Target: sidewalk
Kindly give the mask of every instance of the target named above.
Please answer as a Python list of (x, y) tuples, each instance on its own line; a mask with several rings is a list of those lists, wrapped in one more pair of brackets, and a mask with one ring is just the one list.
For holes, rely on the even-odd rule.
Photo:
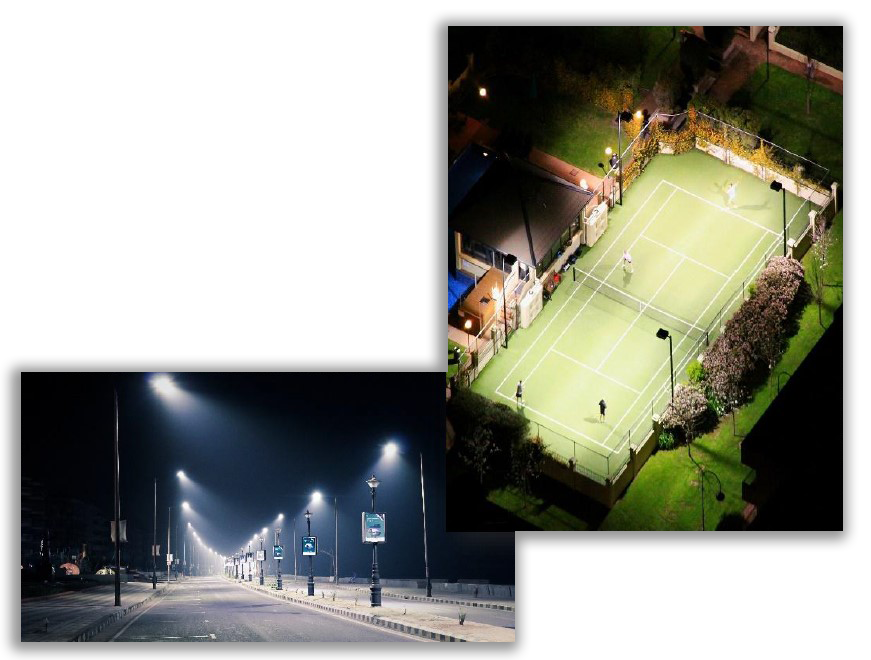
[(121, 607), (114, 606), (114, 585), (103, 585), (76, 592), (67, 592), (45, 597), (31, 598), (21, 601), (21, 641), (82, 641), (90, 637), (108, 624), (121, 618), (130, 612), (137, 609), (152, 598), (163, 593), (167, 587), (166, 583), (160, 584), (155, 591), (151, 583), (129, 582), (121, 585)]
[[(382, 596), (403, 599), (462, 605), (469, 607), (477, 607), (512, 611), (516, 610), (514, 598), (500, 598), (489, 595), (477, 598), (469, 594), (438, 591), (433, 587), (432, 597), (425, 596), (425, 589), (382, 587)], [(345, 585), (340, 584), (339, 589), (369, 593), (369, 585)]]
[[(352, 585), (335, 587), (332, 583), (316, 583), (315, 596), (305, 596), (305, 583), (289, 581), (281, 593), (269, 586), (260, 586), (255, 582), (238, 582), (240, 586), (265, 593), (291, 602), (320, 609), (331, 613), (425, 638), (442, 641), (493, 642), (515, 642), (515, 629), (470, 622), (460, 625), (458, 619), (451, 619), (421, 610), (408, 611), (408, 608), (388, 604), (374, 609), (369, 606), (368, 595), (357, 592), (358, 586)], [(237, 582), (233, 579), (224, 578), (231, 582)]]

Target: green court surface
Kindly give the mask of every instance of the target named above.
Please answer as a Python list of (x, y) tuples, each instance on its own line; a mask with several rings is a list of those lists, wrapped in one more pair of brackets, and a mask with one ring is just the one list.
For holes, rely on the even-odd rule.
[[(660, 327), (672, 335), (675, 380), (683, 380), (686, 364), (706, 348), (747, 295), (750, 282), (772, 254), (782, 254), (783, 200), (765, 182), (697, 150), (679, 155), (657, 155), (626, 192), (623, 205), (610, 209), (606, 234), (563, 275), (563, 281), (531, 327), (514, 333), (507, 349), (501, 349), (471, 386), (475, 391), (513, 406), (518, 379), (524, 383), (524, 404), (521, 410), (550, 450), (567, 459), (574, 457), (579, 470), (600, 481), (615, 475), (628, 459), (629, 446), (640, 443), (651, 427), (652, 415), (663, 411), (670, 397), (669, 345), (655, 335)], [(787, 236), (797, 237), (807, 225), (810, 205), (801, 198), (786, 193)], [(726, 188), (729, 182), (738, 183), (734, 206), (727, 206)], [(633, 273), (623, 269), (622, 251), (629, 250), (633, 260)], [(605, 421), (600, 421), (598, 403), (603, 398), (607, 404)]]

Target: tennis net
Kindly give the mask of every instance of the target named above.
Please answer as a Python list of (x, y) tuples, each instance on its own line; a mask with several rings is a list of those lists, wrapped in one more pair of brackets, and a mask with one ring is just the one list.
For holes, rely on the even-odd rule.
[(637, 312), (645, 315), (663, 324), (669, 329), (678, 332), (696, 341), (707, 336), (706, 330), (651, 304), (650, 302), (639, 299), (600, 279), (592, 274), (573, 266), (573, 280), (590, 288), (599, 293)]

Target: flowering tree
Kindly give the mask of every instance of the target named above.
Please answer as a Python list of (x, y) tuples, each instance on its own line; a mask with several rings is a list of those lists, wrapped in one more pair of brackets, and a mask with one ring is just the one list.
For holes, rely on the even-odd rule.
[(823, 326), (821, 309), (825, 284), (825, 272), (829, 264), (829, 253), (832, 243), (832, 235), (826, 230), (824, 221), (820, 217), (814, 226), (814, 242), (811, 248), (811, 253), (809, 264), (808, 278), (810, 283), (811, 295), (818, 306), (819, 324)]
[(663, 428), (672, 432), (676, 431), (680, 434), (689, 442), (710, 425), (713, 420), (711, 411), (704, 393), (696, 387), (678, 384), (675, 389), (673, 404), (669, 405), (661, 419)]

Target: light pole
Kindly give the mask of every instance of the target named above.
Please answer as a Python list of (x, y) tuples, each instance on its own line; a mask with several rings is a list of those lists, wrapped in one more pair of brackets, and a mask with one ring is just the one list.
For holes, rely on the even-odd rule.
[[(314, 593), (313, 566), (313, 559), (312, 555), (309, 555), (309, 573), (307, 585), (308, 589), (308, 595), (313, 597)], [(307, 509), (304, 515), (305, 515), (307, 522), (307, 528), (308, 536), (311, 537), (311, 527), (310, 520), (312, 515)]]
[(156, 589), (156, 555), (157, 557), (156, 545), (157, 509), (157, 480), (155, 477), (154, 482), (154, 505), (153, 528), (152, 563), (153, 567), (152, 575), (153, 589)]
[(171, 560), (172, 560), (170, 553), (171, 531), (171, 511), (172, 507), (170, 505), (168, 509), (167, 542), (167, 583), (169, 583), (170, 579)]
[(674, 399), (674, 371), (673, 362), (672, 339), (671, 335), (666, 329), (661, 328), (657, 330), (656, 336), (661, 339), (669, 339), (670, 370), (671, 380), (671, 400), (673, 405)]
[[(282, 582), (282, 578), (280, 568), (281, 557), (279, 556), (277, 559), (277, 588), (279, 591), (283, 589)], [(281, 528), (276, 526), (275, 531), (275, 545), (280, 547), (280, 534)], [(279, 519), (283, 519), (283, 516), (279, 514)]]
[(295, 518), (293, 518), (293, 533), (292, 531), (293, 536), (294, 560), (294, 584), (298, 575), (297, 558), (296, 538)]
[(246, 558), (248, 565), (248, 581), (250, 582), (252, 581), (251, 558), (251, 539), (248, 542), (248, 550)]
[(787, 236), (786, 213), (786, 205), (785, 190), (779, 181), (773, 180), (770, 185), (770, 189), (775, 192), (782, 192), (783, 204), (783, 256), (787, 257)]
[(114, 606), (121, 606), (120, 595), (120, 495), (119, 482), (120, 478), (119, 443), (119, 412), (117, 391), (113, 386), (114, 405), (114, 498), (115, 554), (114, 599)]
[[(380, 578), (378, 570), (377, 557), (377, 543), (372, 543), (373, 555), (371, 580), (370, 591), (370, 605), (373, 607), (381, 607), (381, 593)], [(380, 482), (373, 473), (370, 479), (365, 482), (369, 486), (372, 500), (372, 513), (376, 513), (376, 490)]]
[(428, 560), (426, 524), (425, 503), (425, 497), (422, 452), (420, 452), (420, 466), (421, 488), (423, 520), (424, 542), (425, 576), (426, 578), (426, 596), (431, 598), (432, 594), (428, 562)]
[[(260, 537), (260, 546), (261, 556), (265, 558), (264, 548), (263, 546), (264, 536), (267, 532), (267, 528), (263, 528)], [(264, 582), (263, 563), (264, 559), (260, 559), (260, 585), (263, 586)]]

